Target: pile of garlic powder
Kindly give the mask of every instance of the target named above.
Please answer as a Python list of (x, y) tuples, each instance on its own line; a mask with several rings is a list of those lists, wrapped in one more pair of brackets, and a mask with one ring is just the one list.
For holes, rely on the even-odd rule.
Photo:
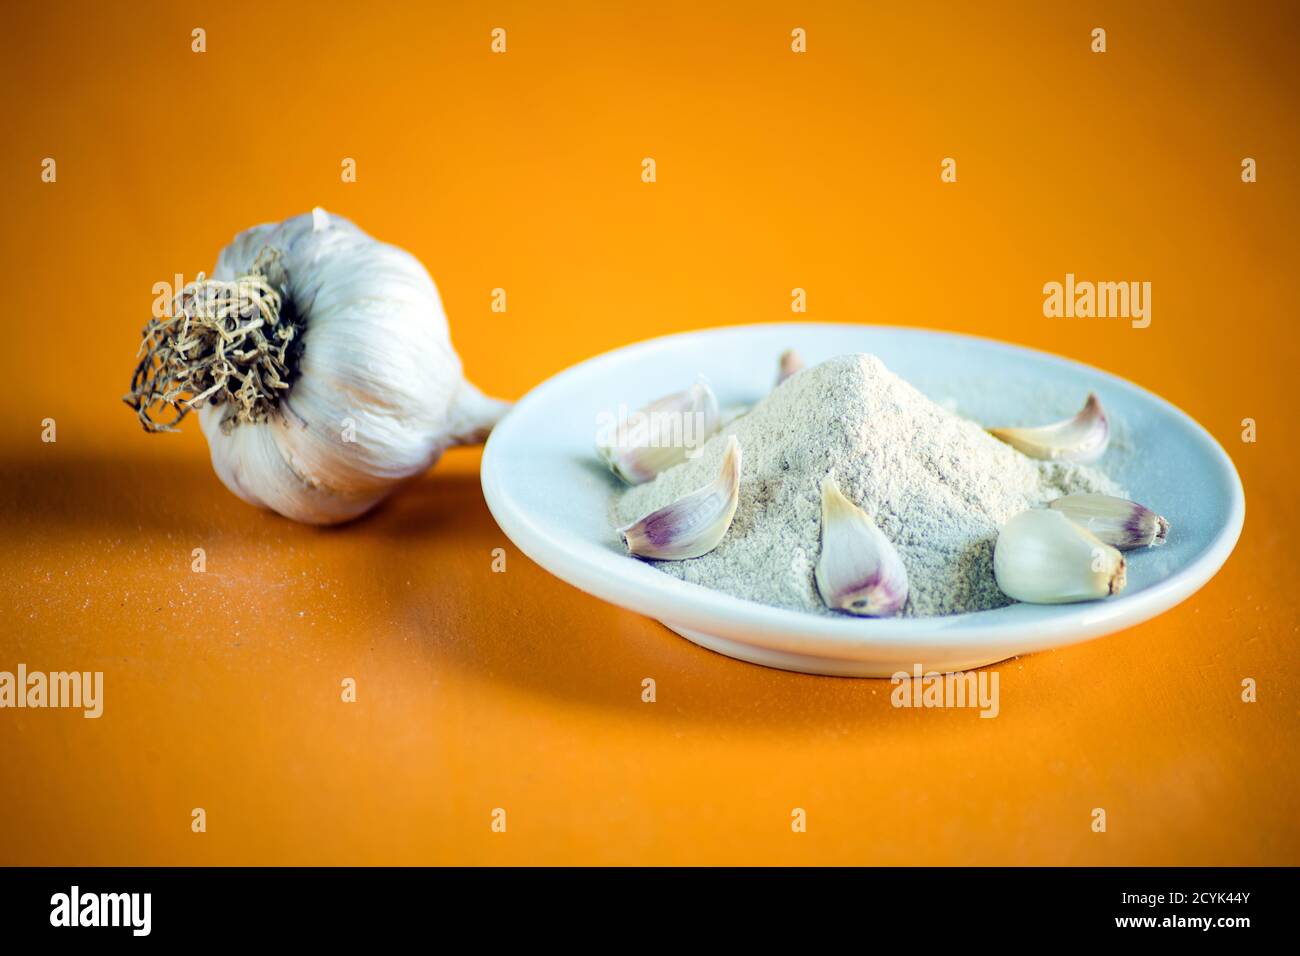
[(904, 616), (933, 616), (983, 610), (1013, 603), (997, 588), (991, 555), (1000, 527), (1014, 515), (1068, 493), (1124, 494), (1100, 471), (1081, 465), (1033, 460), (986, 433), (981, 427), (938, 406), (870, 355), (851, 353), (804, 370), (783, 382), (765, 399), (711, 437), (694, 458), (661, 473), (653, 481), (628, 489), (614, 505), (617, 522), (625, 525), (715, 480), (729, 436), (736, 435), (743, 453), (738, 506), (730, 528), (715, 549), (696, 559), (654, 562), (664, 573), (745, 599), (820, 614), (830, 614), (813, 581), (820, 546), (821, 480), (832, 469), (843, 493), (871, 517), (900, 553), (911, 585)]

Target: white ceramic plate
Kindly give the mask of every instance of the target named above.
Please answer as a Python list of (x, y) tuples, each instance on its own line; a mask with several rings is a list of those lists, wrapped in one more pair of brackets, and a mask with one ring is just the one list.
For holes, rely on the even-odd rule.
[[(551, 378), (525, 396), (493, 431), (482, 461), (482, 484), (489, 508), (504, 532), (526, 555), (556, 576), (601, 599), (658, 619), (691, 641), (741, 660), (809, 673), (883, 677), (921, 665), (927, 671), (963, 670), (1026, 653), (1087, 640), (1145, 621), (1188, 598), (1214, 575), (1232, 551), (1243, 525), (1245, 505), (1241, 482), (1227, 454), (1201, 426), (1169, 403), (1115, 376), (1059, 357), (989, 340), (923, 330), (860, 325), (786, 324), (722, 328), (656, 339), (598, 356)], [(1115, 599), (1064, 606), (1015, 605), (990, 611), (943, 617), (880, 620), (816, 616), (750, 602), (678, 580), (626, 555), (608, 517), (619, 484), (595, 459), (597, 415), (624, 405), (633, 410), (704, 375), (724, 405), (752, 403), (771, 390), (778, 353), (789, 346), (799, 350), (809, 365), (847, 352), (869, 352), (935, 400), (983, 424), (1048, 421), (1074, 414), (1088, 391), (1097, 391), (1116, 428), (1111, 447), (1099, 464), (1135, 497), (1165, 515), (1173, 526), (1168, 545), (1131, 554), (1127, 589)]]

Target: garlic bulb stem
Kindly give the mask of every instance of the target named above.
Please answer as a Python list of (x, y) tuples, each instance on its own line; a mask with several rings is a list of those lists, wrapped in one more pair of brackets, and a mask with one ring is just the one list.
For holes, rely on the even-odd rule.
[(512, 403), (487, 396), (465, 379), (448, 412), (447, 428), (451, 445), (459, 446), (480, 444), (485, 441), (493, 428), (512, 407)]

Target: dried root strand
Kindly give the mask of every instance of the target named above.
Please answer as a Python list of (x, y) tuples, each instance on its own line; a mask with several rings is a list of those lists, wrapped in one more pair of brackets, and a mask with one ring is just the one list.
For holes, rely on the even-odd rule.
[(277, 251), (264, 248), (249, 273), (230, 281), (206, 279), (202, 274), (175, 296), (170, 316), (150, 319), (143, 331), (138, 361), (125, 402), (134, 409), (146, 432), (173, 431), (190, 411), (208, 404), (228, 406), (220, 426), (226, 433), (240, 423), (262, 422), (273, 414), (296, 373), (301, 344), (301, 324), (281, 293), (286, 277)]

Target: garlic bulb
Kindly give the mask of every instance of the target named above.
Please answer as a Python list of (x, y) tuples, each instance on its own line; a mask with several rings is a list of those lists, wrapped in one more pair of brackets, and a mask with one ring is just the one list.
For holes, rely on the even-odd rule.
[[(481, 441), (509, 405), (486, 397), (463, 378), (436, 287), (424, 267), (410, 253), (373, 239), (351, 222), (320, 210), (244, 231), (222, 250), (211, 280), (201, 277), (178, 295), (172, 317), (152, 320), (145, 329), (142, 355), (127, 400), (148, 430), (169, 430), (195, 407), (221, 481), (242, 500), (306, 523), (327, 524), (345, 521), (367, 512), (401, 482), (424, 471), (451, 445)], [(175, 413), (173, 420), (160, 423), (150, 410), (160, 403)]]

